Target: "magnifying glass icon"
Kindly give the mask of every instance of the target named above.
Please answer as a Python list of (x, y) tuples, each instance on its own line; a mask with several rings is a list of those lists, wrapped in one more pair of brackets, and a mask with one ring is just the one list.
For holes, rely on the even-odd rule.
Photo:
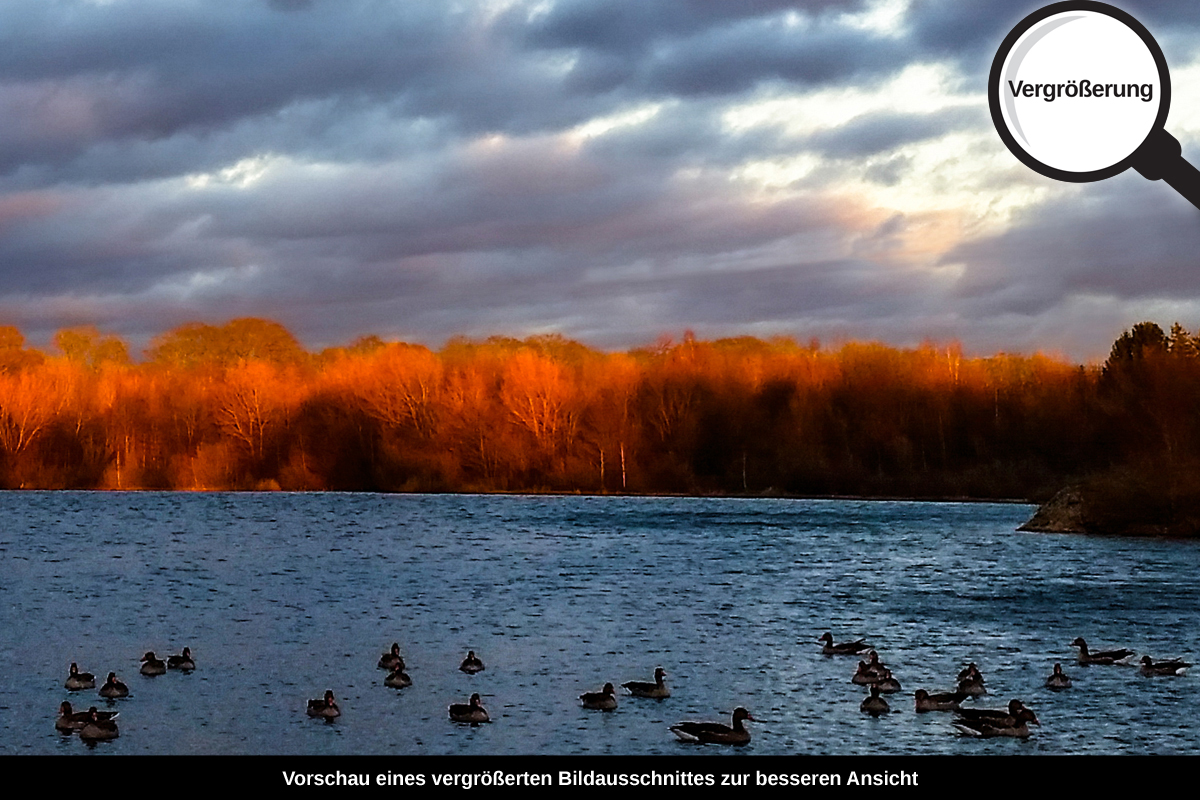
[(1071, 0), (1048, 5), (1024, 18), (1005, 38), (995, 57), (989, 79), (989, 101), (992, 119), (1001, 138), (1016, 157), (1037, 173), (1065, 182), (1090, 182), (1114, 176), (1131, 167), (1150, 180), (1163, 180), (1200, 209), (1200, 172), (1182, 157), (1180, 142), (1164, 129), (1172, 94), (1166, 60), (1152, 35), (1133, 16), (1108, 4), (1086, 0)]

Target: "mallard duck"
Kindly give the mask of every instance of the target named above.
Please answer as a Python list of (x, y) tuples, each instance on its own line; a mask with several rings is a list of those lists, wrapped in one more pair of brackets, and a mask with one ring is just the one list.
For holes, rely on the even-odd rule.
[(394, 672), (405, 669), (405, 663), (400, 653), (400, 647), (398, 643), (393, 643), (389, 652), (385, 652), (378, 661), (378, 668)]
[(488, 713), (482, 705), (480, 695), (476, 693), (471, 695), (468, 704), (453, 704), (448, 707), (449, 718), (454, 722), (472, 724), (486, 723), (490, 721)]
[(322, 699), (308, 700), (307, 711), (308, 716), (323, 718), (327, 720), (335, 719), (341, 715), (340, 709), (336, 703), (332, 690), (327, 690)]
[(1016, 716), (999, 719), (971, 719), (961, 718), (954, 722), (954, 726), (965, 735), (981, 738), (1003, 737), (1026, 738), (1032, 734), (1027, 725), (1031, 722), (1036, 723), (1036, 716), (1028, 709), (1022, 709)]
[(1176, 676), (1185, 674), (1191, 664), (1178, 659), (1167, 660), (1155, 662), (1150, 656), (1146, 655), (1141, 660), (1140, 671), (1145, 676)]
[(634, 696), (657, 699), (664, 699), (670, 697), (670, 691), (664, 681), (666, 674), (662, 667), (657, 667), (654, 674), (655, 683), (632, 681), (621, 684), (626, 689)]
[(827, 631), (816, 641), (823, 643), (822, 653), (825, 655), (856, 655), (870, 649), (869, 645), (865, 643), (865, 639), (861, 639), (850, 642), (835, 644), (831, 632)]
[(1094, 652), (1090, 652), (1086, 641), (1081, 637), (1077, 637), (1070, 645), (1079, 648), (1078, 663), (1085, 665), (1093, 664), (1102, 665), (1109, 665), (1124, 662), (1130, 657), (1136, 654), (1135, 651), (1123, 648), (1122, 649)]
[(583, 708), (588, 709), (609, 711), (617, 709), (617, 700), (614, 687), (612, 683), (606, 683), (600, 692), (592, 692), (586, 693), (580, 696)]
[(90, 673), (80, 672), (75, 662), (72, 662), (69, 669), (69, 675), (64, 685), (67, 690), (72, 691), (77, 691), (95, 688), (95, 682), (94, 675)]
[(477, 658), (473, 650), (469, 652), (460, 665), (459, 669), (465, 673), (470, 674), (475, 674), (486, 669), (480, 658)]
[(960, 702), (968, 697), (964, 694), (959, 692), (947, 693), (941, 693), (930, 695), (925, 689), (918, 689), (914, 695), (916, 713), (922, 713), (936, 711), (951, 711), (958, 710)]
[(142, 664), (140, 671), (142, 675), (151, 676), (161, 675), (167, 673), (167, 666), (165, 662), (156, 658), (152, 651), (148, 651), (140, 660)]
[(681, 722), (671, 726), (670, 730), (682, 741), (692, 743), (701, 743), (724, 744), (740, 746), (749, 743), (751, 739), (750, 732), (744, 728), (743, 721), (754, 719), (744, 707), (739, 707), (732, 713), (732, 726), (714, 722)]
[(195, 669), (195, 663), (189, 647), (184, 647), (181, 654), (169, 656), (166, 662), (168, 669), (177, 669), (182, 671), (189, 672)]
[(1058, 690), (1069, 688), (1071, 687), (1071, 680), (1063, 671), (1060, 663), (1055, 663), (1052, 674), (1047, 678), (1045, 684), (1047, 688)]
[(80, 738), (87, 741), (111, 740), (119, 737), (119, 732), (114, 717), (102, 718), (96, 707), (90, 707), (88, 714), (88, 718), (79, 730)]
[(92, 712), (96, 713), (99, 720), (107, 721), (116, 719), (119, 712), (97, 712), (94, 707), (88, 711), (74, 712), (70, 703), (65, 700), (60, 706), (60, 712), (55, 725), (58, 730), (69, 733), (82, 729), (91, 719)]
[(862, 712), (877, 716), (881, 714), (890, 712), (890, 707), (885, 699), (881, 697), (879, 686), (872, 685), (870, 691), (870, 695), (861, 702), (860, 709)]
[(100, 696), (107, 698), (120, 698), (127, 697), (129, 693), (128, 686), (116, 678), (115, 673), (110, 672), (105, 683), (99, 690)]
[(385, 685), (392, 688), (406, 688), (412, 685), (411, 679), (401, 666), (390, 673), (384, 680)]

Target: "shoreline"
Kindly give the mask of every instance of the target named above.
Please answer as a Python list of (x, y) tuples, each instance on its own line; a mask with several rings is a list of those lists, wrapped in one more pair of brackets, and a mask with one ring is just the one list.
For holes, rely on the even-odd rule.
[(267, 490), (255, 489), (158, 489), (136, 488), (108, 489), (0, 489), (0, 494), (41, 493), (122, 494), (299, 494), (453, 496), (597, 497), (727, 499), (754, 500), (823, 500), (861, 502), (889, 502), (1040, 505), (1036, 501), (1020, 498), (990, 498), (959, 496), (848, 495), (830, 494), (786, 494), (778, 493), (762, 494), (635, 492), (541, 491), (533, 490), (509, 491), (412, 491)]

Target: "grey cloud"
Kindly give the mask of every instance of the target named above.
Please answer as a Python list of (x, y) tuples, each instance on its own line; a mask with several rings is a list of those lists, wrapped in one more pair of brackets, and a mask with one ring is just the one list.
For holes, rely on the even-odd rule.
[(1117, 177), (1082, 189), (1078, 195), (1028, 209), (1014, 228), (1000, 235), (968, 242), (947, 253), (942, 261), (967, 265), (955, 294), (989, 312), (1043, 313), (1074, 295), (1102, 295), (1125, 301), (1196, 297), (1195, 254), (1200, 248), (1200, 230), (1196, 209), (1162, 182), (1147, 182), (1131, 170)]
[(824, 155), (836, 158), (860, 158), (891, 150), (901, 145), (939, 137), (950, 132), (991, 124), (987, 112), (975, 107), (958, 107), (925, 114), (901, 114), (889, 112), (876, 113), (857, 117), (845, 125), (814, 134), (805, 141), (806, 146)]

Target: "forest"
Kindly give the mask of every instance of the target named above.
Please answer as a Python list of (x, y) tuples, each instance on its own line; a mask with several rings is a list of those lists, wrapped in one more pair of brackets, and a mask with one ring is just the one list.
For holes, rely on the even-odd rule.
[(1152, 482), (1157, 488), (1154, 513), (1174, 515), (1200, 492), (1189, 477), (1200, 463), (1200, 341), (1177, 324), (1167, 334), (1153, 322), (1137, 325), (1115, 342), (1106, 363), (1089, 367), (1042, 355), (964, 356), (961, 346), (928, 343), (914, 349), (854, 342), (831, 347), (782, 339), (735, 338), (701, 342), (691, 334), (627, 352), (602, 352), (559, 336), (451, 340), (438, 350), (371, 337), (311, 354), (280, 324), (264, 319), (237, 319), (223, 325), (187, 324), (158, 336), (136, 361), (123, 340), (90, 327), (60, 330), (50, 354), (27, 347), (18, 329), (0, 326), (0, 487), (11, 489), (310, 490), (413, 492), (569, 492), (1043, 499), (1064, 484), (1084, 482), (1117, 505), (1123, 488)]

